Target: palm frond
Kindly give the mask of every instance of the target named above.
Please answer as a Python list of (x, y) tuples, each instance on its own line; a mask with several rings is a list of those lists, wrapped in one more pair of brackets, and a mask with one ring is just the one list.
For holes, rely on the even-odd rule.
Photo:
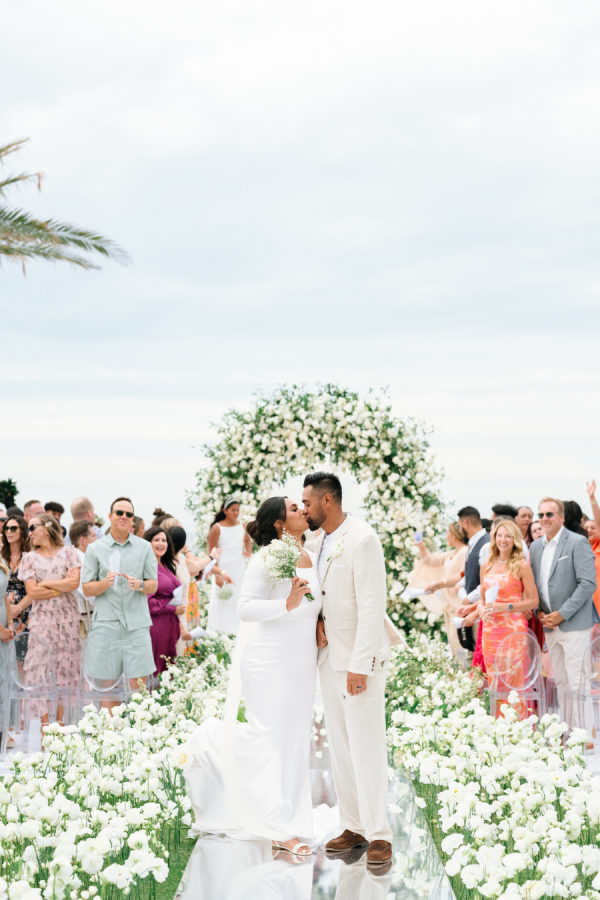
[[(123, 264), (131, 262), (128, 254), (116, 243), (91, 230), (81, 228), (53, 219), (44, 220), (38, 219), (23, 210), (0, 205), (0, 262), (3, 257), (21, 262), (23, 268), (26, 260), (37, 258), (58, 261), (66, 261), (76, 266), (87, 269), (100, 268), (83, 254), (96, 254)], [(35, 182), (40, 189), (42, 174), (25, 172), (0, 180), (0, 198), (4, 197), (8, 188), (23, 182)], [(22, 148), (28, 139), (22, 139), (0, 147), (0, 164), (4, 163), (7, 156)]]

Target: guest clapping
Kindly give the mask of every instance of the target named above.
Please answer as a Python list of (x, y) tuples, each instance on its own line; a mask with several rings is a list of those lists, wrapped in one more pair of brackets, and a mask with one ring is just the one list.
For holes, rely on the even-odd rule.
[(451, 549), (429, 554), (422, 540), (417, 542), (417, 545), (421, 559), (427, 566), (440, 567), (440, 580), (428, 585), (426, 591), (430, 593), (437, 591), (441, 594), (443, 602), (442, 610), (449, 644), (454, 654), (458, 654), (460, 647), (456, 628), (452, 622), (460, 603), (456, 586), (463, 574), (466, 555), (467, 538), (461, 530), (457, 523), (450, 523), (445, 541)]

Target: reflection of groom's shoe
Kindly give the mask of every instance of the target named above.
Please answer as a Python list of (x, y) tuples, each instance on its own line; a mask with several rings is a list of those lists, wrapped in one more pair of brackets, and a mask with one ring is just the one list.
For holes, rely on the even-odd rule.
[(365, 837), (357, 833), (352, 832), (346, 829), (342, 834), (326, 843), (325, 847), (327, 854), (336, 854), (345, 853), (357, 847), (367, 846), (368, 842)]
[(377, 866), (382, 866), (388, 864), (392, 858), (392, 845), (389, 841), (375, 840), (369, 843), (367, 851), (367, 865), (369, 868)]
[(361, 845), (358, 845), (348, 851), (333, 853), (327, 850), (326, 855), (330, 858), (334, 858), (341, 861), (346, 865), (352, 865), (359, 861), (363, 857), (367, 849), (366, 843)]

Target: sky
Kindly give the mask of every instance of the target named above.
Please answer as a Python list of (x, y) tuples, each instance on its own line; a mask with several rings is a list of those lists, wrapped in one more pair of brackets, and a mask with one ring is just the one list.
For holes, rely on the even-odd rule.
[(498, 500), (534, 505), (546, 493), (585, 501), (585, 481), (600, 474), (599, 366), (600, 70), (597, 63), (600, 10), (593, 2), (389, 2), (246, 0), (191, 2), (23, 2), (4, 9), (4, 96), (0, 104), (3, 142), (30, 138), (5, 171), (43, 171), (43, 190), (21, 185), (10, 199), (32, 212), (98, 230), (123, 246), (133, 260), (127, 268), (109, 261), (94, 273), (42, 262), (0, 267), (3, 390), (0, 476), (17, 480), (20, 502), (90, 495), (102, 515), (115, 495), (128, 493), (146, 520), (158, 504), (190, 523), (183, 504), (202, 460), (201, 447), (228, 408), (248, 408), (255, 394), (285, 383), (337, 383), (360, 392), (387, 386), (395, 414), (427, 422), (450, 509), (472, 502), (485, 513)]

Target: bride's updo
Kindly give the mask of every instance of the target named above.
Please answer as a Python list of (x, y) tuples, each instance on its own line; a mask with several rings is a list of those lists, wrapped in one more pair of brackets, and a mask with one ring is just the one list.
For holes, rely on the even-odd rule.
[(256, 518), (248, 523), (246, 527), (247, 532), (253, 541), (259, 546), (266, 546), (279, 537), (275, 528), (275, 522), (280, 521), (285, 523), (286, 517), (286, 508), (285, 499), (282, 495), (276, 497), (272, 497), (263, 502), (257, 511)]

